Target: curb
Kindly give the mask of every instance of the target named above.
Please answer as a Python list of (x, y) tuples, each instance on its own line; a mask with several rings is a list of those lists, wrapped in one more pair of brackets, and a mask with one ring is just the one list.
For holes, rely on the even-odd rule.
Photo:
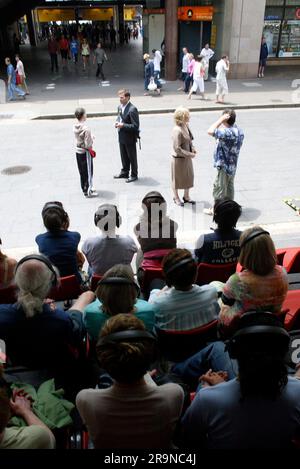
[[(300, 108), (300, 103), (284, 103), (278, 104), (260, 104), (238, 105), (231, 105), (235, 110), (268, 109)], [(165, 114), (174, 113), (176, 108), (163, 108), (161, 109), (145, 109), (139, 110), (139, 115)], [(74, 115), (69, 113), (69, 114), (46, 115), (42, 115), (37, 117), (32, 118), (31, 120), (52, 120), (73, 119)], [(190, 112), (210, 112), (221, 111), (231, 106), (225, 104), (224, 106), (206, 107), (201, 107), (189, 108)], [(89, 118), (114, 117), (116, 116), (116, 112), (106, 111), (108, 112), (94, 112), (88, 113)]]

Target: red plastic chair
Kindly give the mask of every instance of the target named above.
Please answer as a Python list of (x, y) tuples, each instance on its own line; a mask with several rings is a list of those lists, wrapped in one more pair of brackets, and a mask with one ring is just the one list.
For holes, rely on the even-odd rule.
[(138, 277), (138, 278), (141, 290), (145, 299), (148, 299), (150, 291), (150, 287), (151, 283), (154, 279), (164, 279), (164, 275), (163, 271), (161, 267), (152, 267), (154, 268), (140, 269), (139, 268)]
[(198, 271), (196, 284), (200, 285), (204, 285), (208, 284), (213, 281), (218, 281), (226, 283), (230, 276), (236, 272), (237, 264), (235, 263), (221, 264), (223, 265), (210, 264), (200, 263), (198, 266)]
[(300, 248), (287, 248), (283, 260), (283, 265), (285, 268), (288, 274), (296, 273), (300, 273)]
[(92, 291), (95, 292), (97, 288), (99, 282), (102, 278), (102, 276), (95, 274), (94, 273), (91, 279), (90, 286)]
[(286, 298), (283, 304), (283, 309), (287, 311), (285, 318), (284, 325), (286, 330), (290, 331), (296, 329), (300, 327), (300, 290), (288, 290)]
[(75, 275), (64, 277), (59, 278), (59, 285), (51, 290), (48, 296), (55, 301), (66, 301), (70, 300), (77, 299), (82, 292), (79, 282)]
[(0, 304), (14, 304), (17, 300), (17, 289), (16, 285), (10, 285), (9, 287), (0, 289)]
[(201, 350), (208, 342), (217, 340), (217, 330), (218, 320), (214, 320), (207, 324), (195, 329), (183, 331), (167, 331), (158, 329), (156, 330), (159, 348), (165, 358), (171, 361), (177, 362), (185, 360)]

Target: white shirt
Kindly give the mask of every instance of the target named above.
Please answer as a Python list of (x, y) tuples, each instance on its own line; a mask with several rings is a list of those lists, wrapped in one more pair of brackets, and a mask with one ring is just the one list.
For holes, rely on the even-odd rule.
[(20, 76), (24, 76), (25, 79), (25, 75), (24, 66), (21, 60), (19, 60), (16, 67), (17, 71), (19, 75)]
[(193, 74), (193, 78), (194, 80), (198, 80), (202, 78), (203, 80), (203, 74), (201, 73), (203, 69), (203, 66), (201, 62), (196, 62), (194, 68)]
[(213, 57), (214, 53), (214, 51), (213, 50), (209, 48), (210, 49), (203, 48), (200, 55), (204, 57), (204, 59), (208, 64), (209, 62), (209, 60)]
[(229, 69), (229, 68), (226, 63), (225, 60), (222, 59), (217, 63), (216, 68), (216, 72), (217, 74), (216, 79), (219, 81), (226, 81), (226, 73)]
[(182, 63), (182, 71), (183, 73), (187, 73), (188, 71), (189, 60), (189, 56), (188, 54), (184, 54), (183, 56)]
[(154, 65), (154, 71), (161, 71), (161, 67), (160, 65), (162, 60), (162, 56), (159, 50), (158, 49), (155, 53), (153, 61)]

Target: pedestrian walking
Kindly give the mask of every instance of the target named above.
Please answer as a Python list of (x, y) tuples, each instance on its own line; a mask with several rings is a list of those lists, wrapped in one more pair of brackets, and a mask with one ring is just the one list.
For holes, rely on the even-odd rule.
[[(217, 143), (214, 155), (214, 166), (217, 170), (217, 175), (213, 189), (213, 195), (214, 201), (226, 198), (234, 201), (234, 181), (240, 152), (244, 139), (244, 131), (236, 125), (236, 112), (232, 109), (225, 109), (221, 117), (208, 129), (208, 134), (216, 139)], [(213, 215), (213, 208), (203, 210), (205, 214)]]
[(115, 126), (118, 130), (120, 153), (122, 164), (122, 168), (119, 175), (114, 176), (115, 179), (125, 179), (128, 184), (135, 181), (138, 179), (138, 172), (137, 153), (136, 144), (139, 137), (140, 130), (139, 129), (140, 123), (138, 110), (130, 101), (131, 96), (129, 91), (123, 89), (118, 92), (120, 103), (118, 110), (118, 117)]
[(203, 57), (199, 56), (195, 58), (195, 63), (193, 73), (193, 84), (190, 90), (188, 97), (188, 99), (191, 99), (192, 94), (197, 92), (198, 88), (199, 89), (202, 99), (206, 99), (205, 96), (204, 80), (205, 70), (205, 63)]
[(73, 129), (76, 141), (76, 154), (77, 164), (80, 176), (81, 186), (83, 193), (85, 197), (92, 197), (97, 195), (97, 193), (93, 188), (93, 156), (95, 156), (95, 152), (93, 150), (93, 138), (90, 130), (87, 124), (87, 116), (84, 108), (77, 108), (75, 112), (76, 122)]
[(154, 70), (154, 78), (157, 80), (161, 79), (160, 78), (161, 69), (162, 55), (160, 51), (159, 50), (153, 49), (152, 52), (153, 56)]
[(62, 35), (60, 40), (59, 41), (59, 47), (62, 60), (62, 65), (63, 67), (67, 67), (67, 63), (69, 52), (69, 42), (65, 36), (63, 35)]
[(206, 66), (205, 69), (205, 73), (204, 80), (207, 81), (209, 76), (209, 69), (210, 59), (214, 56), (214, 52), (210, 47), (209, 43), (206, 43), (200, 54), (203, 58), (204, 56), (204, 61)]
[(51, 62), (51, 71), (53, 74), (54, 70), (54, 66), (56, 70), (57, 73), (58, 71), (58, 59), (57, 55), (59, 48), (58, 43), (54, 36), (52, 35), (51, 35), (48, 41), (48, 51), (50, 56)]
[(229, 59), (227, 55), (223, 55), (221, 59), (217, 62), (216, 67), (216, 103), (224, 104), (224, 99), (225, 97), (228, 93), (227, 72), (229, 72), (230, 66)]
[(182, 60), (182, 66), (181, 79), (183, 83), (183, 86), (178, 89), (178, 91), (182, 91), (185, 90), (185, 81), (188, 73), (189, 57), (188, 49), (185, 47), (183, 47), (182, 52), (183, 53)]
[(76, 64), (78, 63), (79, 47), (79, 43), (78, 39), (74, 36), (72, 36), (70, 44), (70, 50), (72, 59), (75, 65)]
[[(197, 153), (193, 145), (193, 136), (189, 127), (190, 115), (189, 110), (182, 107), (176, 109), (174, 116), (175, 124), (172, 134), (173, 147), (171, 171), (173, 194), (174, 192), (174, 203), (179, 206), (184, 206), (185, 203), (195, 205), (195, 201), (191, 200), (189, 192), (194, 185), (194, 178), (193, 159)], [(183, 203), (180, 198), (178, 191), (180, 189), (184, 189)]]
[(117, 46), (116, 45), (116, 37), (117, 33), (113, 26), (111, 26), (110, 31), (110, 49), (111, 51), (113, 47), (115, 50)]
[(16, 73), (14, 68), (11, 62), (10, 58), (6, 57), (5, 59), (5, 63), (7, 67), (7, 76), (8, 82), (7, 80), (8, 96), (8, 100), (11, 101), (14, 99), (15, 92), (18, 96), (21, 96), (24, 100), (25, 98), (25, 92), (19, 88), (16, 84)]
[(26, 77), (25, 73), (24, 66), (23, 62), (21, 60), (19, 55), (17, 55), (15, 56), (16, 64), (16, 72), (18, 75), (20, 81), (20, 85), (26, 95), (29, 95), (29, 92), (26, 81)]
[(105, 77), (103, 71), (103, 65), (105, 60), (108, 60), (107, 56), (103, 48), (102, 49), (102, 44), (99, 42), (94, 52), (94, 56), (93, 63), (94, 65), (96, 61), (97, 62), (97, 66), (96, 77), (98, 78), (100, 74), (100, 76), (102, 81), (105, 81)]
[(264, 71), (266, 66), (267, 60), (269, 54), (268, 47), (266, 41), (267, 40), (263, 37), (262, 39), (260, 53), (259, 65), (258, 76), (260, 78), (264, 78)]
[(150, 55), (145, 53), (143, 57), (145, 62), (144, 77), (145, 77), (144, 84), (144, 91), (145, 89), (144, 95), (147, 96), (149, 95), (149, 91), (152, 91), (149, 88), (150, 83), (153, 87), (153, 91), (156, 91), (158, 95), (159, 94), (161, 93), (161, 86), (158, 80), (155, 80), (154, 75), (154, 64), (152, 60), (150, 60)]
[(192, 53), (190, 53), (189, 56), (188, 70), (185, 81), (185, 90), (184, 88), (185, 93), (189, 93), (191, 85), (192, 83), (193, 85), (193, 76), (195, 64), (196, 62)]
[(86, 38), (84, 38), (82, 43), (81, 46), (81, 52), (83, 63), (83, 69), (85, 72), (86, 68), (86, 67), (89, 63), (90, 52), (90, 48), (88, 42)]

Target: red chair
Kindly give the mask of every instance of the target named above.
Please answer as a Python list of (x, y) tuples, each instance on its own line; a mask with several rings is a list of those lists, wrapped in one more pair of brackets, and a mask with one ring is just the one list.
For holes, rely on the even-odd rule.
[(59, 285), (51, 290), (48, 296), (55, 301), (66, 301), (70, 300), (77, 299), (82, 292), (79, 282), (75, 275), (64, 277), (59, 278)]
[(300, 273), (300, 248), (287, 248), (283, 260), (283, 264), (282, 264), (286, 270), (288, 274), (296, 273)]
[(99, 282), (102, 278), (102, 276), (95, 274), (94, 273), (91, 279), (90, 286), (90, 287), (93, 292), (95, 292), (97, 288)]
[(142, 292), (145, 299), (148, 299), (150, 292), (150, 286), (153, 280), (158, 279), (164, 279), (164, 275), (163, 271), (161, 267), (153, 267), (151, 268), (140, 268), (138, 274), (138, 280), (140, 285), (141, 291)]
[(284, 323), (286, 330), (290, 331), (294, 329), (300, 328), (300, 290), (288, 290), (286, 298), (284, 302), (282, 309), (287, 310)]
[(17, 289), (16, 285), (10, 285), (9, 287), (0, 289), (0, 304), (14, 304), (17, 300)]
[[(282, 249), (276, 249), (277, 260), (277, 264), (283, 266), (284, 264), (284, 260), (286, 255), (289, 250), (289, 248), (286, 248)], [(241, 271), (242, 273), (243, 268), (239, 262), (237, 265), (236, 272), (240, 273)]]
[(158, 339), (159, 348), (163, 356), (170, 361), (179, 362), (185, 360), (201, 350), (209, 342), (217, 340), (217, 329), (218, 321), (214, 320), (207, 324), (195, 329), (184, 331), (168, 331), (157, 329), (156, 332)]
[(210, 264), (200, 263), (198, 266), (198, 271), (196, 283), (199, 285), (204, 285), (208, 284), (213, 281), (218, 281), (226, 283), (230, 276), (236, 272), (237, 264), (235, 263), (221, 264), (223, 265), (215, 264)]

